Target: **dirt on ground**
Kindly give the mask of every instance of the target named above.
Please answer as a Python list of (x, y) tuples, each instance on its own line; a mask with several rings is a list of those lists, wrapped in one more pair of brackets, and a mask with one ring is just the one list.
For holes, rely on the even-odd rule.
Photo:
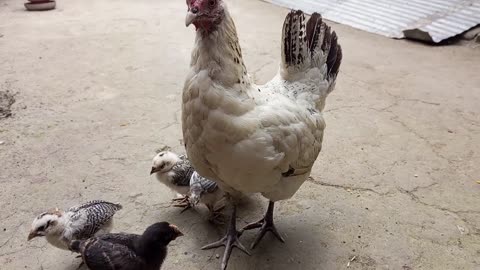
[[(218, 269), (223, 248), (203, 252), (199, 247), (222, 236), (224, 228), (208, 224), (204, 214), (170, 207), (171, 192), (150, 176), (151, 161), (156, 149), (166, 146), (183, 153), (180, 117), (181, 93), (194, 41), (194, 30), (184, 26), (185, 1), (156, 0), (118, 1), (94, 0), (58, 1), (56, 10), (45, 12), (26, 12), (20, 1), (4, 0), (0, 4), (0, 91), (16, 94), (10, 117), (0, 117), (0, 269), (76, 269), (80, 261), (74, 254), (52, 247), (43, 239), (26, 240), (33, 218), (44, 210), (56, 207), (64, 208), (92, 199), (102, 199), (123, 203), (124, 209), (117, 213), (115, 231), (141, 233), (149, 224), (164, 220), (177, 224), (186, 235), (172, 243), (163, 269)], [(327, 127), (322, 150), (311, 177), (291, 200), (278, 203), (275, 214), (276, 225), (287, 241), (283, 245), (270, 235), (248, 256), (235, 249), (228, 269), (480, 269), (480, 122), (480, 48), (462, 45), (432, 46), (410, 41), (390, 39), (331, 22), (343, 48), (344, 58), (335, 91), (329, 96), (325, 113)], [(278, 69), (282, 23), (287, 10), (256, 0), (230, 0), (229, 5), (237, 26), (247, 66), (257, 82), (266, 82)], [(239, 225), (258, 220), (266, 208), (267, 200), (253, 195), (239, 210)], [(255, 234), (248, 232), (241, 239), (247, 244), (253, 240)]]

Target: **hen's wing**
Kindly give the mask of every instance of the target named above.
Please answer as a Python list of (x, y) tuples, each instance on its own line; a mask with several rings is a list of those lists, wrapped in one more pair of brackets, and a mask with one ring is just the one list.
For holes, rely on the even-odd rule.
[[(279, 76), (260, 88), (264, 90), (263, 99), (260, 105), (269, 108), (264, 110), (275, 116), (275, 121), (263, 121), (265, 127), (273, 137), (280, 141), (274, 143), (279, 151), (285, 154), (285, 159), (289, 160), (288, 170), (283, 169), (282, 177), (299, 174), (299, 170), (304, 172), (311, 168), (321, 149), (325, 124), (321, 112), (324, 107), (326, 97), (334, 88), (342, 57), (342, 50), (337, 41), (336, 33), (323, 21), (320, 14), (314, 13), (307, 22), (304, 13), (300, 11), (291, 11), (286, 17), (283, 28), (282, 41), (282, 63)], [(277, 94), (275, 99), (269, 96), (269, 92), (281, 94), (289, 99), (287, 100)]]
[(136, 255), (134, 251), (126, 246), (119, 244), (105, 241), (96, 237), (89, 240), (86, 244), (82, 254), (83, 259), (88, 268), (94, 270), (98, 269), (107, 270), (140, 270), (145, 268), (145, 262), (143, 259)]
[(78, 206), (72, 207), (67, 211), (71, 213), (71, 219), (73, 226), (74, 231), (72, 235), (73, 239), (86, 239), (94, 236), (96, 232), (100, 230), (106, 223), (110, 221), (116, 212), (122, 208), (121, 204), (117, 204), (99, 200), (94, 200)]
[[(307, 177), (321, 149), (325, 124), (322, 113), (327, 95), (333, 90), (342, 57), (342, 51), (337, 42), (337, 37), (323, 21), (320, 15), (315, 12), (307, 22), (302, 11), (292, 11), (287, 16), (283, 27), (282, 42), (282, 64), (278, 75), (264, 86), (253, 86), (249, 91), (256, 104), (255, 108), (244, 116), (241, 128), (248, 127), (246, 120), (255, 118), (259, 121), (248, 138), (236, 144), (232, 152), (236, 153), (237, 162), (243, 165), (248, 164), (248, 168), (259, 176), (249, 175), (250, 180), (240, 180), (248, 177), (243, 173), (235, 182), (237, 189), (242, 184), (264, 190), (291, 189), (292, 192), (287, 192), (279, 197), (284, 198), (290, 196)], [(289, 188), (290, 182), (280, 184), (274, 180), (289, 178), (296, 183)], [(229, 170), (241, 170), (246, 168), (236, 168), (234, 163)], [(231, 177), (235, 178), (239, 173), (232, 173), (223, 178)], [(217, 170), (222, 171), (221, 164)], [(260, 179), (274, 179), (270, 181)], [(259, 183), (264, 184), (262, 188)]]

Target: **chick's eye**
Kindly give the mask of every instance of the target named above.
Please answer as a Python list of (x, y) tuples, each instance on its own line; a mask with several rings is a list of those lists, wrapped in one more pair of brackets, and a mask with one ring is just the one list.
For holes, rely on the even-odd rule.
[(216, 2), (215, 0), (210, 0), (209, 3), (210, 8), (211, 7), (215, 6)]
[(45, 230), (45, 226), (41, 226), (36, 230), (39, 231), (44, 231)]

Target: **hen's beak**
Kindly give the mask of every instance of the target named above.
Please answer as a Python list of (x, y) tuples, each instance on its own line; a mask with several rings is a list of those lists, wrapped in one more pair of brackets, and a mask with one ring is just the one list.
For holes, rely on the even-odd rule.
[(159, 171), (159, 169), (154, 167), (152, 167), (151, 170), (150, 175), (151, 175)]
[(193, 13), (192, 11), (188, 11), (186, 16), (185, 23), (186, 27), (187, 27), (197, 18), (197, 14)]
[(36, 237), (41, 236), (39, 235), (34, 231), (31, 231), (28, 236), (28, 241), (29, 241)]

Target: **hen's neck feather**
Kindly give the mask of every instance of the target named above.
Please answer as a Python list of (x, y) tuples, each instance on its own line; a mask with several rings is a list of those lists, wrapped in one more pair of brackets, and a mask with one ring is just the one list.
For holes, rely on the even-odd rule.
[(233, 20), (228, 11), (229, 10), (225, 10), (221, 21), (214, 30), (208, 32), (200, 29), (197, 30), (195, 45), (192, 55), (191, 66), (197, 73), (203, 70), (208, 71), (209, 77), (214, 81), (228, 87), (238, 84), (246, 86), (251, 84), (247, 74), (247, 70), (243, 61), (241, 48), (239, 42), (235, 25)]

